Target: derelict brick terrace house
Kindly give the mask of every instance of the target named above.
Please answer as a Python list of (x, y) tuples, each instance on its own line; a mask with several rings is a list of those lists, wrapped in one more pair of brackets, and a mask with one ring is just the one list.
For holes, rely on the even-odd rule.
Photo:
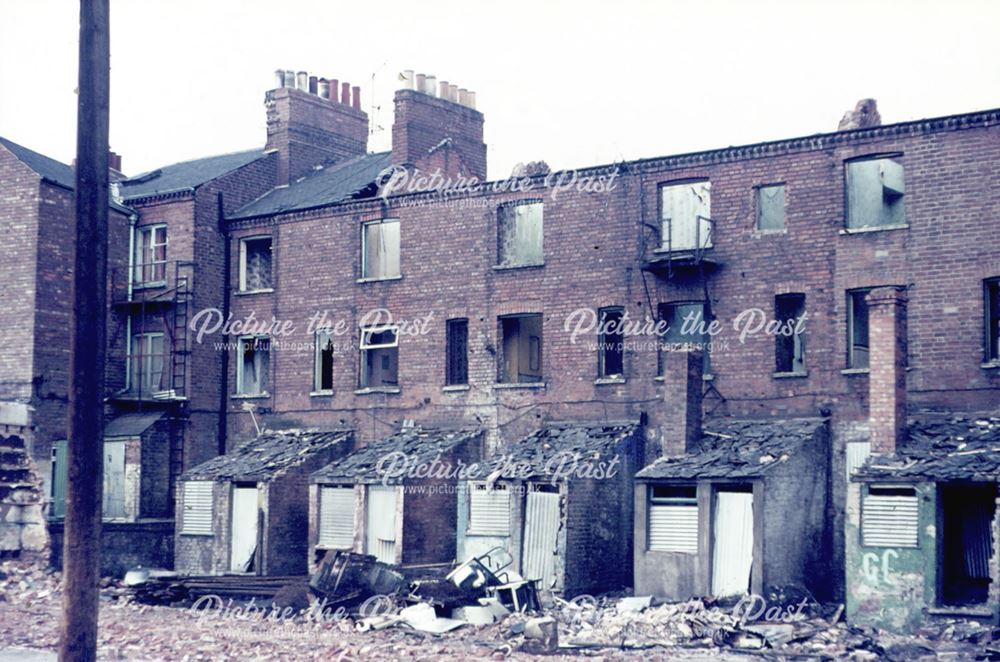
[[(692, 422), (703, 417), (706, 431), (731, 421), (825, 419), (825, 557), (831, 596), (844, 593), (844, 551), (854, 533), (844, 518), (849, 468), (861, 465), (884, 409), (883, 361), (874, 350), (879, 289), (898, 285), (907, 297), (907, 369), (892, 374), (907, 390), (896, 420), (923, 409), (968, 412), (995, 410), (1000, 379), (1000, 260), (993, 238), (1000, 197), (994, 184), (999, 110), (882, 125), (872, 103), (863, 104), (832, 133), (598, 166), (576, 172), (578, 187), (535, 166), (529, 191), (490, 187), (447, 197), (428, 191), (378, 196), (379, 175), (389, 165), (456, 176), (486, 176), (484, 120), (472, 94), (418, 75), (396, 94), (391, 152), (368, 154), (358, 89), (330, 81), (282, 74), (278, 88), (267, 93), (267, 149), (169, 166), (120, 183), (121, 196), (134, 215), (120, 253), (125, 259), (111, 312), (110, 417), (161, 410), (173, 426), (170, 477), (223, 451), (256, 428), (354, 429), (358, 444), (389, 438), (408, 420), (432, 427), (481, 429), (493, 454), (555, 421), (643, 421), (647, 466), (662, 456), (688, 457)], [(716, 320), (721, 328), (702, 357), (701, 407), (692, 407), (690, 375), (654, 344), (590, 330), (574, 335), (565, 322), (582, 307), (602, 321), (654, 318), (670, 322), (669, 343), (706, 340), (697, 330), (682, 333), (684, 319)], [(181, 323), (208, 306), (240, 318), (292, 320), (290, 335), (251, 334), (223, 353), (212, 343), (227, 339), (215, 332), (198, 344)], [(308, 321), (318, 310), (345, 324), (345, 332), (309, 329)], [(763, 317), (786, 324), (804, 318), (790, 335), (754, 328)], [(365, 317), (375, 308), (392, 311), (393, 321)], [(44, 266), (28, 242), (25, 259)], [(428, 332), (408, 333), (420, 321)]]

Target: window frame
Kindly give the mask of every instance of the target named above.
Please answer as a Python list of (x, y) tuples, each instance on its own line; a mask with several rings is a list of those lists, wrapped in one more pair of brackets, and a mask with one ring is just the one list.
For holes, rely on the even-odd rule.
[[(501, 269), (545, 266), (545, 214), (544, 201), (540, 199), (526, 199), (506, 202), (498, 205), (496, 215), (496, 267)], [(538, 259), (534, 261), (527, 260), (515, 262), (508, 258), (504, 250), (506, 233), (508, 235), (507, 224), (509, 220), (506, 214), (513, 214), (515, 225), (513, 232), (517, 233), (517, 209), (524, 207), (535, 207), (539, 208), (539, 221), (540, 227), (538, 231), (539, 244), (537, 247)]]
[[(661, 484), (649, 483), (647, 487), (647, 504), (646, 527), (647, 536), (646, 545), (646, 551), (675, 554), (698, 555), (700, 546), (700, 527), (698, 523), (700, 516), (700, 510), (698, 496), (698, 487), (696, 483), (670, 484)], [(694, 509), (695, 517), (695, 549), (670, 549), (658, 547), (653, 547), (652, 536), (652, 523), (655, 510), (661, 508)], [(660, 488), (678, 490), (692, 491), (694, 496), (674, 497), (656, 497), (656, 491)]]
[[(275, 262), (275, 257), (274, 244), (272, 235), (255, 235), (240, 238), (239, 275), (238, 281), (240, 293), (260, 293), (273, 292), (274, 288)], [(247, 266), (248, 244), (253, 242), (257, 242), (265, 240), (269, 241), (270, 261), (270, 283), (270, 287), (249, 289), (247, 286)]]
[[(468, 501), (466, 533), (471, 536), (483, 536), (508, 537), (512, 535), (511, 526), (513, 520), (511, 516), (512, 492), (511, 486), (505, 483), (484, 481), (468, 481)], [(476, 522), (474, 517), (476, 501), (472, 496), (478, 492), (489, 492), (489, 497), (496, 498), (498, 493), (502, 492), (505, 507), (506, 523), (506, 529), (483, 527), (481, 522)], [(474, 524), (481, 524), (478, 528)]]
[[(317, 329), (314, 333), (314, 359), (313, 392), (326, 394), (333, 392), (333, 383), (334, 345), (333, 340), (334, 336), (333, 332), (327, 329)], [(329, 361), (330, 383), (328, 387), (324, 387), (323, 382), (324, 357), (323, 353), (326, 351), (321, 345), (324, 338), (329, 345)]]
[(619, 359), (621, 370), (617, 372), (608, 372), (607, 367), (608, 340), (609, 336), (605, 333), (605, 319), (610, 314), (617, 314), (619, 318), (619, 324), (624, 317), (625, 311), (624, 306), (606, 306), (598, 309), (598, 322), (599, 326), (598, 339), (598, 379), (625, 380), (625, 368), (624, 333), (613, 334), (617, 339)]
[[(707, 177), (662, 182), (657, 185), (657, 203), (659, 207), (660, 237), (660, 244), (656, 251), (663, 252), (686, 253), (699, 251), (713, 248), (714, 244), (713, 232), (714, 228), (711, 209), (712, 195), (712, 186), (711, 179)], [(672, 226), (668, 232), (668, 227), (673, 225), (673, 217), (667, 218), (667, 206), (665, 202), (665, 192), (669, 189), (675, 189), (683, 187), (693, 187), (703, 184), (708, 199), (704, 207), (706, 215), (696, 212), (692, 220), (694, 241), (692, 245), (674, 246)], [(705, 228), (704, 237), (701, 228)]]
[[(846, 365), (846, 370), (870, 370), (870, 317), (866, 297), (875, 287), (861, 287), (846, 290), (846, 309), (845, 313), (847, 346)], [(855, 335), (854, 323), (856, 315), (854, 307), (856, 294), (860, 296), (865, 305), (865, 317), (867, 330), (868, 352), (864, 366), (855, 365), (854, 343)]]
[[(398, 217), (383, 218), (365, 221), (361, 223), (360, 247), (361, 251), (360, 263), (360, 280), (365, 281), (393, 280), (401, 278), (401, 223)], [(395, 262), (396, 270), (394, 274), (372, 275), (368, 263), (368, 228), (376, 226), (393, 225), (397, 226), (395, 253)]]
[[(776, 182), (774, 183), (762, 184), (755, 187), (754, 195), (755, 209), (755, 230), (762, 234), (779, 234), (787, 232), (787, 186), (786, 182)], [(781, 189), (781, 222), (780, 227), (762, 227), (763, 214), (764, 206), (761, 204), (762, 196), (767, 189)]]
[[(270, 393), (269, 388), (271, 378), (270, 353), (270, 337), (264, 333), (257, 335), (246, 335), (238, 337), (239, 346), (237, 348), (236, 375), (236, 391), (234, 395), (245, 398), (262, 397), (269, 397)], [(244, 389), (243, 379), (244, 377), (243, 356), (245, 352), (243, 342), (251, 341), (255, 344), (255, 352), (259, 352), (256, 346), (262, 340), (267, 341), (266, 373), (266, 378), (260, 381), (261, 390), (255, 393), (246, 392)]]
[(983, 279), (984, 310), (984, 364), (989, 365), (1000, 365), (1000, 276)]
[[(141, 226), (136, 226), (134, 230), (132, 253), (130, 257), (132, 266), (131, 275), (131, 283), (134, 288), (149, 288), (165, 286), (167, 281), (166, 265), (168, 261), (169, 241), (168, 227), (166, 223), (159, 222)], [(158, 268), (162, 268), (162, 278), (144, 279), (144, 270), (149, 269), (155, 274)], [(144, 246), (142, 238), (144, 234), (150, 234), (150, 241), (148, 246)], [(159, 243), (155, 241), (156, 233), (162, 229), (163, 241)], [(163, 250), (163, 259), (155, 259), (156, 252), (161, 246)], [(145, 261), (147, 251), (150, 258), (149, 262)]]
[[(467, 386), (469, 382), (469, 318), (453, 318), (446, 320), (445, 326), (445, 386)], [(462, 327), (464, 336), (461, 342), (461, 351), (452, 347), (457, 340), (454, 329)], [(460, 353), (462, 357), (461, 362), (457, 367), (453, 362)]]
[[(499, 347), (497, 354), (497, 383), (508, 385), (543, 384), (545, 380), (544, 369), (544, 313), (518, 313), (516, 314), (502, 315), (498, 317)], [(507, 359), (505, 348), (507, 335), (504, 330), (505, 324), (511, 320), (518, 320), (518, 348), (516, 377), (513, 381), (507, 380), (505, 366)], [(530, 334), (522, 328), (521, 321), (528, 318), (538, 319), (539, 335)], [(522, 373), (521, 366), (526, 366), (529, 373), (538, 371), (537, 379), (521, 381)], [(527, 350), (527, 358), (522, 362), (520, 338), (523, 334), (527, 334), (524, 339)]]
[[(790, 336), (775, 334), (775, 373), (783, 375), (805, 375), (809, 369), (806, 363), (806, 350), (804, 333), (794, 333)], [(774, 298), (774, 305), (775, 321), (782, 325), (794, 319), (796, 328), (799, 320), (807, 311), (807, 294), (795, 292), (776, 294)], [(779, 318), (779, 302), (793, 298), (799, 300), (801, 304), (797, 309), (799, 316), (792, 318)], [(780, 349), (783, 342), (792, 342), (791, 365), (789, 370), (783, 370), (778, 358), (782, 355)], [(796, 370), (796, 347), (800, 348), (800, 367)]]
[[(874, 231), (907, 227), (907, 219), (905, 205), (905, 166), (902, 161), (903, 153), (899, 152), (884, 154), (872, 154), (855, 157), (844, 161), (844, 231), (848, 233)], [(852, 170), (857, 170), (865, 163), (878, 163), (884, 161), (888, 161), (897, 165), (900, 170), (900, 186), (902, 190), (896, 191), (882, 184), (882, 189), (881, 193), (882, 205), (877, 215), (880, 220), (884, 215), (886, 208), (899, 204), (898, 213), (902, 220), (864, 224), (855, 218), (854, 206), (852, 202), (852, 191), (857, 174), (852, 174)], [(886, 190), (893, 199), (890, 204), (886, 204)], [(881, 167), (878, 173), (881, 181)]]
[[(657, 313), (659, 321), (668, 321), (663, 312), (671, 307), (701, 305), (702, 323), (707, 329), (710, 322), (706, 320), (706, 309), (708, 302), (704, 300), (675, 300), (677, 301), (661, 302), (657, 305)], [(712, 336), (705, 333), (696, 344), (702, 345), (703, 361), (703, 376), (711, 376), (711, 364), (710, 351)], [(667, 339), (665, 334), (661, 334), (657, 337), (660, 344), (657, 354), (657, 376), (661, 378), (665, 377), (665, 362), (663, 358), (663, 345), (676, 342), (681, 343), (693, 341), (686, 339), (676, 341)]]
[[(868, 483), (863, 485), (861, 496), (860, 513), (858, 532), (860, 546), (866, 548), (892, 548), (917, 549), (921, 547), (920, 540), (921, 500), (919, 491), (912, 485)], [(898, 541), (888, 544), (879, 544), (868, 537), (870, 529), (866, 526), (867, 520), (865, 515), (868, 510), (869, 499), (901, 499), (912, 500), (913, 506), (916, 510), (915, 521), (912, 527), (912, 532), (913, 540), (912, 544), (904, 544)], [(880, 535), (876, 532), (871, 532), (872, 536), (876, 538)]]
[[(167, 367), (167, 357), (171, 354), (167, 349), (165, 333), (161, 331), (142, 331), (137, 333), (132, 333), (130, 343), (127, 362), (126, 379), (126, 391), (141, 393), (157, 393), (168, 389), (162, 389), (153, 388), (151, 383), (135, 384), (136, 380), (145, 382), (153, 371), (151, 365), (143, 365), (140, 373), (135, 371), (135, 360), (142, 360), (144, 364), (148, 361), (150, 364), (158, 355), (162, 361), (159, 380), (161, 384)], [(136, 342), (142, 339), (141, 346), (148, 347), (151, 338), (160, 338), (162, 350), (159, 354), (140, 351)]]
[[(399, 325), (377, 325), (369, 327), (360, 327), (358, 385), (360, 389), (398, 388), (399, 372)], [(385, 384), (373, 385), (368, 383), (369, 379), (367, 373), (367, 352), (382, 349), (396, 349), (396, 382), (392, 384)], [(371, 335), (389, 332), (393, 333), (392, 342), (370, 343)], [(370, 342), (365, 342), (367, 337)]]

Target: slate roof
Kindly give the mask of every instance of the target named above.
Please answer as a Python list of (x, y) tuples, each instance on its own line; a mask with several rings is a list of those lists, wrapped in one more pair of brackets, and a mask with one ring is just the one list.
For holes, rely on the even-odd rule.
[[(46, 181), (69, 190), (75, 190), (75, 172), (73, 167), (34, 151), (0, 136), (0, 144), (8, 150), (20, 161)], [(132, 211), (110, 199), (109, 206), (118, 211), (128, 214)]]
[(363, 155), (325, 167), (316, 169), (285, 187), (276, 188), (231, 214), (228, 218), (245, 218), (303, 209), (349, 200), (359, 196), (366, 189), (372, 188), (380, 173), (391, 165), (391, 151)]
[(957, 480), (1000, 482), (1000, 418), (996, 415), (954, 414), (909, 419), (907, 427), (908, 439), (895, 454), (871, 456), (854, 475), (853, 479), (884, 480), (906, 479), (911, 480), (931, 479), (942, 481)]
[[(404, 429), (383, 440), (365, 445), (347, 456), (332, 463), (312, 474), (311, 483), (343, 482), (368, 483), (385, 482), (389, 484), (405, 483), (409, 477), (405, 475), (407, 467), (428, 467), (440, 455), (444, 455), (453, 450), (460, 450), (463, 445), (481, 440), (482, 429), (444, 429), (415, 427)], [(457, 470), (457, 463), (441, 459), (443, 466)]]
[(225, 455), (219, 456), (190, 469), (181, 476), (185, 480), (241, 480), (265, 482), (281, 476), (288, 470), (300, 464), (318, 452), (340, 446), (342, 452), (348, 452), (353, 444), (353, 430), (303, 431), (299, 430), (266, 432), (258, 437), (242, 444)]
[(636, 474), (639, 479), (677, 478), (682, 479), (715, 478), (754, 478), (764, 476), (787, 462), (794, 454), (812, 443), (817, 431), (827, 423), (825, 418), (801, 418), (774, 420), (730, 420), (714, 422), (707, 425), (698, 451), (681, 457), (662, 457)]
[(198, 186), (251, 163), (266, 156), (262, 149), (245, 151), (202, 158), (173, 164), (123, 180), (120, 184), (121, 195), (126, 200), (166, 193), (193, 190)]
[(625, 448), (629, 440), (634, 438), (641, 427), (638, 422), (561, 422), (549, 424), (512, 444), (510, 448), (491, 463), (491, 478), (504, 479), (516, 479), (549, 478), (555, 480), (565, 479), (577, 468), (583, 469), (585, 463), (596, 468), (602, 462), (606, 468), (618, 456), (617, 472), (625, 470), (629, 463), (625, 457), (620, 456), (625, 453), (639, 453), (637, 448)]
[(164, 412), (160, 411), (152, 411), (154, 412), (133, 413), (125, 414), (112, 419), (105, 427), (104, 437), (134, 437), (139, 436), (164, 416)]

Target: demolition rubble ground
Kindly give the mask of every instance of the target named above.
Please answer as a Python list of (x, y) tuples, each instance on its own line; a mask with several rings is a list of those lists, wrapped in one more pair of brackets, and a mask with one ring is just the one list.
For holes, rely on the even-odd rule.
[[(790, 622), (741, 622), (731, 608), (697, 601), (681, 604), (646, 604), (646, 599), (607, 597), (566, 602), (556, 600), (536, 614), (511, 613), (488, 625), (465, 624), (441, 635), (430, 634), (399, 621), (382, 629), (360, 632), (358, 615), (312, 620), (299, 613), (273, 622), (236, 611), (247, 602), (235, 602), (227, 614), (219, 610), (194, 610), (189, 606), (161, 606), (139, 603), (133, 591), (114, 580), (102, 581), (98, 656), (106, 660), (212, 660), (291, 659), (314, 660), (480, 659), (513, 660), (586, 658), (598, 660), (650, 659), (655, 660), (757, 660), (761, 659), (950, 660), (994, 659), (994, 628), (979, 623), (955, 622), (906, 637), (846, 626), (836, 606), (807, 605), (801, 612), (792, 608)], [(17, 560), (0, 563), (0, 658), (13, 649), (55, 650), (61, 599), (61, 575)], [(541, 638), (531, 638), (532, 630), (543, 632)], [(555, 630), (557, 641), (543, 639)]]

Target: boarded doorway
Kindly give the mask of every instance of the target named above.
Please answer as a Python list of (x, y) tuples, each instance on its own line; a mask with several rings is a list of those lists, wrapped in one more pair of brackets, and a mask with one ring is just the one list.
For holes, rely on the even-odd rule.
[(753, 559), (753, 497), (750, 487), (720, 489), (715, 494), (713, 562), (712, 571), (712, 593), (716, 596), (740, 595), (749, 591)]
[(368, 489), (367, 520), (367, 553), (375, 556), (378, 561), (390, 564), (396, 564), (396, 540), (397, 490), (394, 486), (370, 485)]
[(232, 498), (231, 521), (232, 534), (231, 541), (231, 570), (235, 572), (251, 572), (255, 570), (254, 561), (257, 549), (258, 529), (258, 491), (256, 485), (238, 485), (233, 488)]
[(554, 562), (560, 521), (559, 496), (557, 489), (549, 491), (553, 486), (532, 485), (527, 495), (524, 520), (524, 539), (522, 555), (522, 575), (527, 579), (540, 579), (540, 587), (547, 589), (553, 588), (555, 575)]
[(940, 512), (942, 531), (940, 546), (939, 581), (942, 604), (954, 606), (981, 604), (987, 601), (990, 582), (989, 561), (992, 555), (992, 522), (994, 517), (996, 493), (996, 485), (941, 485), (940, 490)]

